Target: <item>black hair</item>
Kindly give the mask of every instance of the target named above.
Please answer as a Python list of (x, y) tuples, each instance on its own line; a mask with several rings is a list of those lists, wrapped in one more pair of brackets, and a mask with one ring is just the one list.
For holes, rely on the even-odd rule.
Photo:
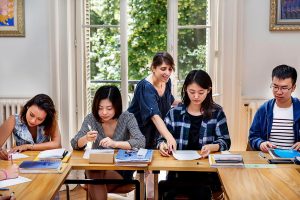
[(274, 77), (278, 77), (277, 78), (282, 80), (284, 79), (291, 78), (292, 80), (292, 82), (293, 86), (294, 86), (297, 80), (297, 73), (296, 69), (290, 66), (282, 64), (282, 65), (277, 66), (273, 69), (272, 74), (272, 80)]
[(100, 101), (106, 99), (107, 99), (111, 102), (113, 107), (115, 111), (115, 115), (114, 115), (113, 119), (118, 119), (122, 112), (122, 101), (121, 94), (119, 90), (116, 86), (110, 85), (112, 86), (101, 86), (96, 92), (93, 100), (92, 109), (92, 113), (95, 118), (100, 122), (101, 122), (101, 119), (98, 113)]
[(192, 70), (186, 77), (183, 85), (181, 93), (182, 101), (186, 107), (188, 107), (191, 101), (189, 97), (187, 92), (187, 88), (190, 84), (195, 83), (201, 87), (201, 88), (210, 90), (205, 99), (202, 103), (201, 106), (201, 111), (203, 112), (203, 116), (206, 118), (211, 118), (212, 116), (213, 109), (217, 106), (214, 102), (212, 96), (212, 81), (208, 73), (202, 70)]
[(175, 67), (173, 66), (175, 66), (173, 57), (167, 52), (159, 52), (154, 55), (156, 56), (154, 56), (152, 61), (151, 68), (156, 68), (158, 66), (162, 65), (164, 63), (167, 65), (171, 66), (171, 67), (175, 72)]
[(39, 125), (44, 126), (45, 133), (46, 135), (50, 135), (50, 133), (56, 130), (57, 126), (57, 115), (54, 104), (52, 100), (48, 95), (44, 94), (38, 94), (28, 101), (27, 102), (24, 106), (20, 113), (20, 117), (23, 122), (28, 126), (28, 123), (26, 119), (26, 114), (30, 106), (35, 105), (46, 112), (46, 117), (44, 121)]

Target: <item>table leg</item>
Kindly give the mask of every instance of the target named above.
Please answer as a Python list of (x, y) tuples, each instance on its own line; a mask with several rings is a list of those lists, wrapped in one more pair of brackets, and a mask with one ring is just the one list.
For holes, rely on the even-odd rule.
[(144, 200), (145, 196), (145, 180), (144, 176), (145, 172), (142, 170), (138, 170), (137, 173), (139, 173), (140, 190), (140, 199), (143, 200)]
[(158, 176), (160, 172), (158, 171), (152, 171), (152, 172), (154, 175), (154, 200), (158, 200), (158, 194), (159, 196), (158, 191)]

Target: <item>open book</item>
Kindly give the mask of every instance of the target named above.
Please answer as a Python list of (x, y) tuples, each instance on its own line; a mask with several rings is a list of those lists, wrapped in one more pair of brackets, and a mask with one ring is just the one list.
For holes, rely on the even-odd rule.
[(120, 149), (117, 154), (115, 158), (115, 163), (116, 165), (129, 166), (146, 166), (151, 163), (153, 154), (153, 152), (151, 149), (147, 149), (145, 156), (141, 157), (137, 155), (138, 151), (130, 150), (124, 150)]
[(71, 156), (71, 150), (70, 152), (64, 149), (65, 148), (62, 148), (58, 149), (53, 149), (49, 150), (41, 151), (38, 155), (34, 160), (35, 161), (56, 160), (64, 162), (68, 162), (68, 161)]

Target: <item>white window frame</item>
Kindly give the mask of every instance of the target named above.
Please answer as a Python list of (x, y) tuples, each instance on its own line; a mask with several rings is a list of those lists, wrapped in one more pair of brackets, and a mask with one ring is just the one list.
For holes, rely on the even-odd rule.
[[(178, 39), (178, 29), (184, 29), (188, 28), (193, 29), (204, 29), (209, 28), (210, 30), (207, 35), (207, 69), (213, 81), (214, 92), (218, 96), (214, 100), (218, 101), (218, 97), (219, 91), (221, 91), (220, 85), (218, 80), (220, 76), (220, 70), (218, 70), (218, 39), (219, 7), (219, 0), (208, 0), (208, 25), (196, 25), (178, 26), (178, 0), (168, 0), (168, 4), (167, 45), (168, 52), (174, 57), (175, 64), (177, 67), (178, 47), (177, 43)], [(115, 27), (120, 29), (121, 52), (121, 92), (123, 103), (123, 108), (126, 109), (128, 105), (128, 55), (127, 32), (128, 28), (127, 21), (127, 14), (128, 0), (120, 0), (120, 25), (86, 25), (82, 24), (81, 28), (92, 27), (104, 28), (111, 27)], [(177, 72), (172, 75), (173, 85), (172, 93), (176, 96), (178, 78), (178, 74)], [(88, 87), (89, 89), (89, 66), (83, 68), (85, 69), (86, 94), (89, 94)], [(88, 48), (86, 48), (86, 41), (84, 37), (83, 39), (83, 51), (85, 55), (88, 55)], [(90, 105), (87, 105), (89, 101), (85, 101), (85, 112), (88, 112)], [(84, 65), (90, 65), (86, 62), (88, 62), (87, 57), (83, 56)], [(86, 9), (85, 5), (88, 0), (83, 0), (83, 9)], [(81, 29), (83, 37), (85, 35)], [(83, 13), (87, 11), (85, 10), (80, 12)], [(82, 16), (85, 18), (85, 15)]]

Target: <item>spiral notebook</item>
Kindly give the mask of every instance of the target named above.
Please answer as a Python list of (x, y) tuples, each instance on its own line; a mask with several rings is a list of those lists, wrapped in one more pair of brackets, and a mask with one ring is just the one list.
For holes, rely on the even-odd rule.
[(62, 161), (24, 161), (20, 164), (19, 169), (20, 167), (20, 173), (62, 173), (64, 169), (67, 165), (62, 163)]

